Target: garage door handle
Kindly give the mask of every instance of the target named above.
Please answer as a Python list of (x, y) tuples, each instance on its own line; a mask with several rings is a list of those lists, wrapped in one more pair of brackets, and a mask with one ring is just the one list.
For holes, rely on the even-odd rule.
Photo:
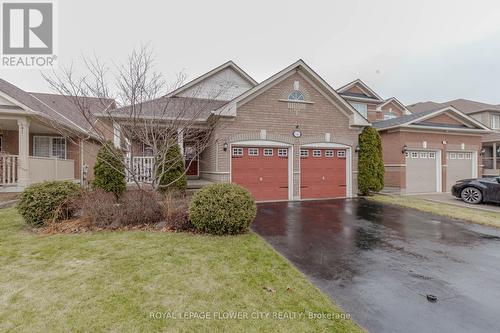
[(346, 185), (344, 184), (340, 185), (337, 186), (341, 187), (346, 187)]
[(288, 188), (288, 186), (280, 186), (282, 187), (278, 187), (281, 188)]

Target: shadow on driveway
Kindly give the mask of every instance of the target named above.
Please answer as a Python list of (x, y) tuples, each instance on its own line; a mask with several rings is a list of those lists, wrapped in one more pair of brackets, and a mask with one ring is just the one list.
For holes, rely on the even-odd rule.
[[(253, 229), (301, 270), (306, 276), (364, 327), (373, 332), (496, 332), (500, 326), (500, 230), (477, 225), (471, 225), (423, 212), (358, 199), (305, 202), (264, 203), (258, 205), (258, 213)], [(435, 304), (426, 300), (426, 294), (436, 295), (439, 299)]]

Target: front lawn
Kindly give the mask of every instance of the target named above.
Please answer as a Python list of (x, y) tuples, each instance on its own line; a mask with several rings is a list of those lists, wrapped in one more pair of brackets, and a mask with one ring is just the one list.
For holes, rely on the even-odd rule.
[[(239, 236), (217, 237), (178, 233), (168, 233), (137, 231), (107, 232), (48, 236), (35, 234), (27, 230), (21, 218), (14, 208), (0, 209), (0, 331), (39, 332), (88, 332), (111, 331), (117, 332), (196, 331), (272, 331), (295, 332), (318, 331), (353, 332), (361, 331), (351, 320), (335, 319), (342, 311), (254, 233)], [(180, 316), (208, 316), (210, 319), (187, 319)], [(241, 319), (222, 319), (229, 315), (239, 315)], [(309, 311), (322, 319), (309, 319)]]
[(465, 221), (480, 224), (497, 227), (500, 227), (500, 213), (498, 213), (471, 208), (464, 207), (460, 207), (443, 203), (432, 202), (425, 200), (409, 196), (376, 195), (367, 197), (367, 199), (388, 204), (392, 204), (415, 209), (431, 213)]

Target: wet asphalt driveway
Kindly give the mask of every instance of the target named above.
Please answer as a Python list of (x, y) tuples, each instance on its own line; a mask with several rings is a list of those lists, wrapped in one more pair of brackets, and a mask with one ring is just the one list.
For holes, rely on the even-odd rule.
[[(413, 210), (375, 203), (360, 199), (309, 202), (267, 203), (258, 205), (258, 215), (253, 229), (264, 238), (278, 251), (292, 262), (361, 325), (373, 332), (495, 332), (500, 328), (500, 230), (476, 225), (471, 225)], [(426, 294), (436, 295), (439, 299), (435, 304), (426, 300)]]

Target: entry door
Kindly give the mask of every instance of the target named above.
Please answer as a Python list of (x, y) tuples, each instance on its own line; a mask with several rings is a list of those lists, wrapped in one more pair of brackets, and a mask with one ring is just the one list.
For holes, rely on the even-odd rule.
[(231, 169), (231, 181), (244, 187), (250, 191), (257, 201), (265, 201), (288, 200), (289, 177), (288, 162), (288, 148), (270, 147), (244, 147), (232, 146)]
[(300, 154), (300, 161), (301, 183), (300, 191), (302, 199), (312, 199), (329, 198), (346, 197), (346, 155), (347, 153), (345, 149), (328, 149), (302, 148)]
[(473, 163), (475, 162), (473, 158), (474, 154), (470, 152), (456, 151), (451, 151), (446, 154), (447, 159), (446, 178), (446, 191), (450, 191), (452, 186), (459, 180), (464, 179), (473, 178)]
[(438, 157), (436, 152), (426, 151), (419, 151), (415, 150), (406, 152), (406, 193), (425, 193), (436, 192), (438, 180), (437, 173), (441, 171), (439, 165)]

